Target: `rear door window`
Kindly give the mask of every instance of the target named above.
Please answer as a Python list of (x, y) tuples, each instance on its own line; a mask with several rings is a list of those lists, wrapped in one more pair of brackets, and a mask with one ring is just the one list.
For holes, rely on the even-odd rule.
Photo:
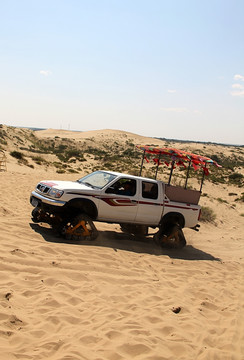
[(144, 198), (153, 199), (157, 199), (158, 197), (158, 185), (159, 184), (146, 181), (142, 181), (142, 197)]

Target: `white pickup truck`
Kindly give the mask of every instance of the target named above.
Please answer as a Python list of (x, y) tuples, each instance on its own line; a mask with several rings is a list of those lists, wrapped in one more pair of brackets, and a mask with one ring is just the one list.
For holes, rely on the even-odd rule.
[(153, 238), (164, 247), (182, 248), (186, 243), (182, 228), (187, 227), (197, 230), (200, 213), (200, 208), (198, 204), (200, 196), (200, 191), (191, 190), (167, 184), (161, 181), (147, 178), (109, 171), (96, 171), (76, 181), (68, 181), (44, 180), (38, 183), (31, 195), (30, 201), (34, 208), (32, 212), (32, 218), (34, 222), (46, 222), (55, 228), (68, 239), (80, 240), (85, 239), (95, 239), (98, 234), (93, 221), (120, 224), (122, 231), (133, 234), (148, 235), (148, 227), (158, 229)]

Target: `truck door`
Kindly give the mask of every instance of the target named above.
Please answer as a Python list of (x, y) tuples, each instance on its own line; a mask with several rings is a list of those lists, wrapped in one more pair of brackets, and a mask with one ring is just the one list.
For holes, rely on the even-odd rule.
[(138, 208), (135, 222), (149, 225), (158, 225), (160, 220), (163, 207), (163, 201), (161, 198), (161, 189), (159, 189), (158, 183), (145, 180), (144, 179), (141, 183)]
[(98, 209), (98, 220), (103, 220), (111, 222), (124, 223), (122, 222), (133, 223), (135, 219), (138, 207), (138, 190), (137, 181), (134, 179), (121, 177), (115, 182), (103, 191), (102, 195), (101, 193)]

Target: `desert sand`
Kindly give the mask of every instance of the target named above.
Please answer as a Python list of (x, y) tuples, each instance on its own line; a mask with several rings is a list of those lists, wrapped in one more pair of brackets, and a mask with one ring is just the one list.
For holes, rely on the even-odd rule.
[[(29, 194), (41, 179), (77, 179), (77, 174), (57, 174), (54, 169), (47, 169), (43, 166), (32, 168), (17, 164), (17, 160), (7, 155), (7, 172), (0, 172), (0, 268), (1, 272), (0, 313), (0, 359), (100, 360), (138, 359), (143, 360), (173, 360), (177, 359), (194, 360), (244, 360), (244, 229), (243, 204), (239, 203), (234, 206), (230, 201), (221, 203), (215, 200), (218, 196), (224, 198), (226, 193), (237, 190), (226, 185), (216, 185), (206, 182), (203, 191), (211, 196), (201, 198), (201, 205), (211, 205), (217, 215), (215, 223), (202, 223), (200, 232), (185, 229), (187, 245), (183, 250), (165, 250), (156, 245), (150, 237), (138, 240), (120, 232), (119, 225), (96, 223), (100, 235), (95, 241), (71, 243), (55, 236), (48, 226), (32, 223), (31, 218), (32, 207), (29, 203)], [(91, 136), (100, 139), (101, 132), (89, 134), (69, 133), (64, 135), (74, 137)], [(59, 131), (45, 130), (37, 136), (57, 136)], [(116, 132), (112, 135), (119, 140), (121, 134)], [(143, 142), (143, 138), (138, 136), (137, 142)], [(108, 130), (101, 135), (106, 138)]]

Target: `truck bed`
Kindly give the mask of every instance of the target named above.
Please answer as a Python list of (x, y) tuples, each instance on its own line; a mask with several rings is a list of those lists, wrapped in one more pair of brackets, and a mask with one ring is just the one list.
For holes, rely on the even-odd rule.
[(187, 203), (197, 205), (199, 201), (201, 193), (200, 191), (188, 189), (185, 189), (179, 186), (177, 186), (169, 185), (165, 184), (165, 192), (167, 197), (172, 201), (183, 203)]

